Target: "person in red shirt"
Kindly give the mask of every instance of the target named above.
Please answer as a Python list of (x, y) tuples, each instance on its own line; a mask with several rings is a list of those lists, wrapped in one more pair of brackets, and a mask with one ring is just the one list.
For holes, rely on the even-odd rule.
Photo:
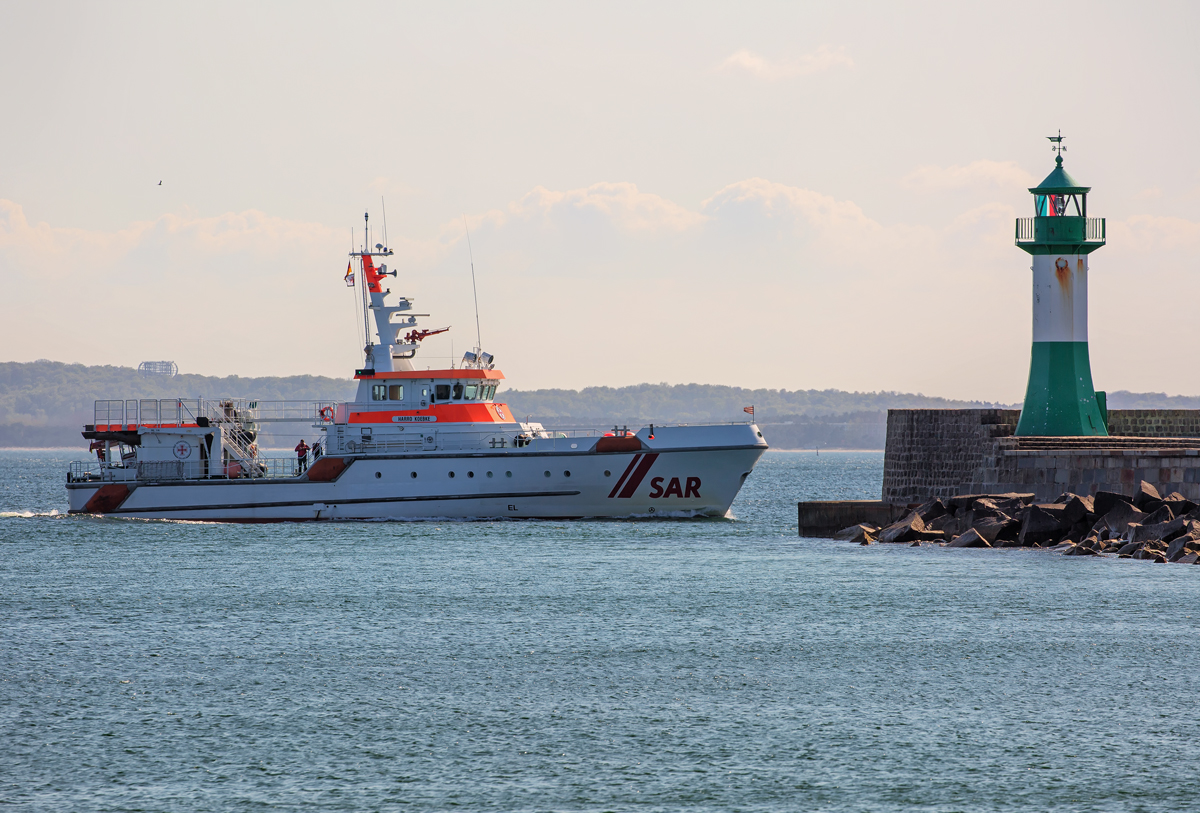
[(306, 470), (307, 462), (307, 458), (309, 447), (302, 438), (299, 443), (295, 448), (298, 460), (298, 473), (302, 473)]

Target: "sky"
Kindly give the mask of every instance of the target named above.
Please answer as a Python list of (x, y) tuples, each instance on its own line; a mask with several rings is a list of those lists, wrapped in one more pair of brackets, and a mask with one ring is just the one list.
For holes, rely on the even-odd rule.
[(1030, 258), (1013, 245), (1013, 218), (1032, 215), (1031, 187), (1054, 168), (1048, 135), (1066, 135), (1066, 169), (1092, 191), (1088, 214), (1107, 218), (1108, 245), (1090, 256), (1090, 348), (1096, 388), (1200, 395), (1200, 365), (1194, 363), (1200, 296), (1200, 53), (1200, 3), (804, 3), (24, 3), (0, 0), (0, 302), (0, 360), (135, 365), (144, 360), (173, 359), (185, 373), (350, 376), (363, 357), (355, 294), (342, 284), (348, 250), (362, 242), (363, 212), (371, 213), (372, 243), (384, 241), (385, 209), (393, 292), (412, 297), (424, 327), (453, 329), (426, 341), (418, 365), (440, 367), (477, 343), (470, 259), (478, 282), (480, 340), (516, 389), (669, 382), (795, 389), (891, 390), (1007, 403), (1022, 399), (1028, 373), (1031, 320)]

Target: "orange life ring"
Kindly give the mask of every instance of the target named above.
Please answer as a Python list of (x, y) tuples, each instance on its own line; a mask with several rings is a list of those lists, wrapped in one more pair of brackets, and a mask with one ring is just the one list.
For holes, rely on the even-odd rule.
[(325, 421), (332, 422), (334, 415), (334, 411), (332, 407), (327, 406), (319, 410), (320, 417)]

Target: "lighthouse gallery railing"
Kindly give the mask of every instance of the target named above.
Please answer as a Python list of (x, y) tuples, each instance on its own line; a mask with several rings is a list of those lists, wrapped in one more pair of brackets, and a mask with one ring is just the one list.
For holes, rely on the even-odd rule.
[(1104, 242), (1106, 238), (1106, 218), (1059, 217), (1028, 217), (1015, 219), (1015, 240), (1016, 244), (1041, 242), (1054, 243), (1089, 242)]

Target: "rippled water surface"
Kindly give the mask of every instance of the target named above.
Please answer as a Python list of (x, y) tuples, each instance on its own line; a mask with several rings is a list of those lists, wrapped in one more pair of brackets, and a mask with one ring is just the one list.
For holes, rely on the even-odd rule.
[(987, 551), (852, 545), (796, 537), (796, 499), (878, 497), (881, 453), (768, 453), (734, 505), (734, 520), (619, 522), (503, 522), (248, 526), (66, 518), (63, 469), (73, 453), (5, 450), (0, 458), (0, 805), (12, 810), (503, 810), (1156, 811), (1200, 808), (1197, 604), (1200, 569), (1019, 550)]

